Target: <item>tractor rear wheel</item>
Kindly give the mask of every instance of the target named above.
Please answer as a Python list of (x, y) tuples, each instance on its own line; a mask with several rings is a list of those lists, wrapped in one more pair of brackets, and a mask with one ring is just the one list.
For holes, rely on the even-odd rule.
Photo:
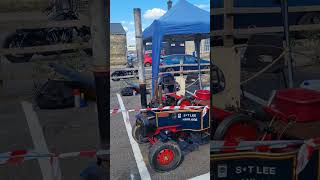
[(246, 115), (240, 114), (236, 114), (230, 116), (226, 118), (220, 123), (215, 131), (213, 138), (213, 140), (218, 140), (239, 141), (254, 141), (259, 139), (261, 134), (262, 134), (262, 123), (258, 120), (252, 118)]
[(141, 125), (139, 125), (135, 124), (132, 129), (132, 135), (134, 139), (138, 144), (142, 144), (148, 142), (148, 139), (147, 138), (142, 136), (142, 132), (141, 132), (142, 130)]
[(180, 148), (177, 143), (176, 143), (172, 141), (164, 142), (159, 141), (152, 145), (150, 149), (149, 154), (149, 161), (151, 166), (155, 171), (160, 172), (167, 172), (173, 170), (178, 167), (182, 159), (182, 153)]

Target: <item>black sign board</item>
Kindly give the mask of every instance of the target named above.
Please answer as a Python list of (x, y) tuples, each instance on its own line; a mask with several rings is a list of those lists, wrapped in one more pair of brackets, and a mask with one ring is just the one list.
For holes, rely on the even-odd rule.
[(158, 112), (156, 114), (156, 119), (157, 127), (162, 127), (179, 125), (179, 130), (188, 130), (197, 131), (207, 129), (209, 128), (209, 113), (210, 112), (206, 113), (203, 117), (202, 110), (180, 110), (176, 111)]
[(257, 153), (251, 152), (253, 153), (241, 153), (223, 154), (219, 154), (211, 155), (211, 179), (216, 180), (297, 180), (297, 177), (295, 173), (296, 161), (296, 153), (286, 154), (273, 154)]

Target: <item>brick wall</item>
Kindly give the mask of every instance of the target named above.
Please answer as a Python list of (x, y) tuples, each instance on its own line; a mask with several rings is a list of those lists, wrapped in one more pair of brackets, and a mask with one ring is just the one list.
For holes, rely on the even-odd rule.
[(126, 63), (127, 62), (126, 53), (126, 36), (124, 35), (111, 35), (110, 38), (110, 64), (113, 65), (122, 65)]

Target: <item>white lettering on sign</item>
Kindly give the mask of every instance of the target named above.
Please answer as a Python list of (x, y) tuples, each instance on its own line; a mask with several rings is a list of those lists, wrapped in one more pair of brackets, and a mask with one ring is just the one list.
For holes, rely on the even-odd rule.
[(270, 167), (270, 174), (272, 175), (276, 175), (276, 168), (274, 167)]
[(249, 166), (241, 167), (243, 166), (238, 166), (236, 167), (235, 168), (235, 172), (236, 174), (247, 173), (251, 174), (268, 175), (276, 175), (276, 167), (259, 166)]
[(189, 118), (196, 117), (196, 114), (183, 114), (184, 119), (186, 117), (191, 117)]
[(179, 113), (178, 116), (178, 118), (181, 118), (181, 113)]
[(197, 121), (197, 118), (182, 118), (182, 121)]
[(227, 165), (218, 165), (217, 170), (218, 168), (218, 177), (221, 178), (226, 178), (227, 176), (227, 172), (228, 174), (227, 169)]
[[(198, 121), (197, 116), (197, 115), (193, 113), (191, 114), (189, 114), (185, 113), (184, 115), (183, 113), (182, 120), (183, 121)], [(181, 118), (181, 114), (178, 114), (178, 118)]]

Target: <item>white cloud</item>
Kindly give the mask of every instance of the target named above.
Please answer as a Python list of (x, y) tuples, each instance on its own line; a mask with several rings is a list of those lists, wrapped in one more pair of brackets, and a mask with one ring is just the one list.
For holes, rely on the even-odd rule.
[(128, 27), (125, 26), (123, 27), (126, 32), (128, 32)]
[(150, 25), (145, 24), (142, 24), (142, 30), (143, 30)]
[[(127, 44), (128, 46), (133, 45), (135, 45), (136, 41), (135, 43), (135, 31), (134, 27), (126, 26), (124, 26), (124, 30), (125, 29), (127, 33), (126, 32), (127, 40)], [(144, 31), (145, 27), (149, 26), (146, 24), (142, 24), (142, 31)], [(128, 31), (127, 29), (128, 27)]]
[(196, 4), (196, 6), (204, 10), (209, 11), (210, 11), (210, 4)]
[(126, 24), (126, 21), (121, 21), (121, 24)]
[(145, 12), (143, 16), (145, 17), (143, 18), (150, 19), (157, 19), (159, 18), (166, 13), (166, 11), (160, 8), (152, 8), (154, 9), (150, 9)]
[(131, 38), (127, 40), (127, 45), (130, 46), (135, 46), (136, 42), (135, 44), (135, 38)]
[(134, 22), (132, 21), (128, 24), (133, 25), (134, 25)]
[(127, 34), (127, 44), (130, 45), (135, 45), (135, 32), (133, 31), (128, 31)]

